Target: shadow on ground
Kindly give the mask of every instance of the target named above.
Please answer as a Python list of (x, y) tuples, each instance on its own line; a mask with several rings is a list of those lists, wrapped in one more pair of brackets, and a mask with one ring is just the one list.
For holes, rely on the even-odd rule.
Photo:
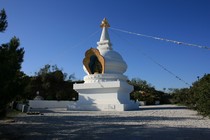
[(159, 105), (155, 106), (140, 106), (140, 110), (172, 110), (185, 109), (189, 109), (185, 106), (164, 106)]
[(42, 115), (35, 116), (17, 117), (15, 123), (5, 124), (0, 124), (0, 139), (8, 140), (13, 139), (17, 140), (20, 139), (29, 140), (27, 139), (33, 140), (40, 139), (38, 140), (56, 139), (60, 140), (71, 139), (107, 139), (111, 140), (122, 139), (138, 139), (142, 140), (147, 139), (155, 140), (172, 139), (176, 139), (180, 140), (184, 139), (195, 140), (200, 139), (205, 140), (209, 139), (210, 133), (210, 129), (186, 128), (169, 127), (159, 126), (149, 126), (148, 123), (152, 121), (164, 121), (168, 120), (173, 121), (188, 119), (188, 118), (173, 117), (141, 116), (137, 116), (131, 117), (106, 115), (98, 116), (84, 116), (81, 112), (81, 115), (61, 116), (40, 116)]
[[(19, 117), (15, 118), (16, 122), (12, 123), (4, 123), (0, 124), (0, 139), (9, 140), (13, 139), (16, 140), (49, 140), (53, 139), (57, 140), (82, 139), (86, 139), (90, 140), (95, 139), (114, 140), (118, 139), (123, 140), (167, 140), (209, 140), (210, 134), (210, 129), (204, 128), (169, 127), (162, 125), (155, 125), (151, 122), (166, 121), (174, 122), (179, 121), (184, 121), (188, 119), (192, 121), (196, 121), (197, 120), (191, 117), (178, 117), (156, 116), (142, 116), (138, 115), (132, 116), (126, 116), (124, 111), (124, 115), (115, 115), (112, 113), (109, 115), (103, 115), (103, 113), (89, 112), (88, 111), (89, 115), (86, 115), (87, 112), (65, 112), (61, 115), (56, 115), (56, 112), (53, 116), (53, 111), (45, 113), (52, 113), (50, 116), (46, 115), (32, 115)], [(144, 108), (144, 111), (151, 110), (184, 109), (186, 108), (176, 106), (170, 107), (157, 106), (157, 108), (151, 107)]]

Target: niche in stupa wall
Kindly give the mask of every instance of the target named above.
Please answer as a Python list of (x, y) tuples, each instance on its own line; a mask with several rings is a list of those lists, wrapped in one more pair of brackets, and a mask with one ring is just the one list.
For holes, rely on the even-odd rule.
[(83, 60), (83, 64), (88, 72), (90, 74), (94, 74), (96, 73), (103, 74), (105, 69), (105, 62), (104, 58), (100, 53), (98, 49), (92, 48), (88, 50), (87, 50), (85, 54), (85, 58)]

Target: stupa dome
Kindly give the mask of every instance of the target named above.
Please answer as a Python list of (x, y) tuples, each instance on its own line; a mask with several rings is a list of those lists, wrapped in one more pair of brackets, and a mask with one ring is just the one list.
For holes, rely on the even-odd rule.
[(104, 73), (117, 73), (122, 74), (126, 71), (127, 67), (127, 65), (120, 54), (117, 52), (116, 51), (107, 49), (108, 50), (100, 49), (100, 47), (98, 47), (98, 49), (101, 55), (104, 57), (105, 61), (105, 68)]
[[(111, 74), (112, 80), (120, 79), (122, 80), (126, 80), (127, 78), (123, 74), (127, 69), (127, 65), (125, 61), (123, 59), (121, 55), (117, 52), (113, 50), (111, 42), (109, 37), (108, 30), (108, 29), (110, 26), (106, 19), (104, 19), (101, 25), (102, 31), (101, 35), (100, 40), (101, 41), (97, 42), (97, 49), (93, 48), (92, 48), (87, 51), (86, 52), (85, 56), (86, 56), (83, 61), (83, 67), (84, 71), (89, 75), (87, 76), (85, 76), (84, 80), (87, 81), (87, 79), (99, 79), (96, 77), (101, 77), (105, 79), (106, 80), (110, 80), (103, 77), (106, 75), (110, 75), (107, 77), (110, 77)], [(104, 76), (96, 76), (96, 74), (103, 74)]]

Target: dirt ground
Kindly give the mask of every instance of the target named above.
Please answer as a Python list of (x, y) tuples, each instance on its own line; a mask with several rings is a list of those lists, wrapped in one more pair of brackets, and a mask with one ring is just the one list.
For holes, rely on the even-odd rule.
[(113, 112), (87, 111), (67, 111), (63, 109), (43, 110), (38, 110), (43, 114), (33, 115), (21, 114), (11, 120), (0, 120), (0, 139), (3, 140), (52, 140), (85, 139), (91, 140), (94, 139), (117, 140), (115, 139), (128, 140), (147, 140), (145, 139), (154, 140), (189, 140), (205, 140), (210, 139), (210, 119), (197, 115), (198, 112), (187, 109), (184, 107), (172, 105), (161, 105), (157, 106), (142, 106), (139, 110), (135, 111)]

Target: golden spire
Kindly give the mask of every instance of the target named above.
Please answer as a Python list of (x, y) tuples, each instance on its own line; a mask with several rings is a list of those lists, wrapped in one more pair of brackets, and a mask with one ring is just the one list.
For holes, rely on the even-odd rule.
[(104, 18), (100, 26), (102, 28), (106, 27), (107, 28), (111, 27), (110, 26), (106, 18)]

